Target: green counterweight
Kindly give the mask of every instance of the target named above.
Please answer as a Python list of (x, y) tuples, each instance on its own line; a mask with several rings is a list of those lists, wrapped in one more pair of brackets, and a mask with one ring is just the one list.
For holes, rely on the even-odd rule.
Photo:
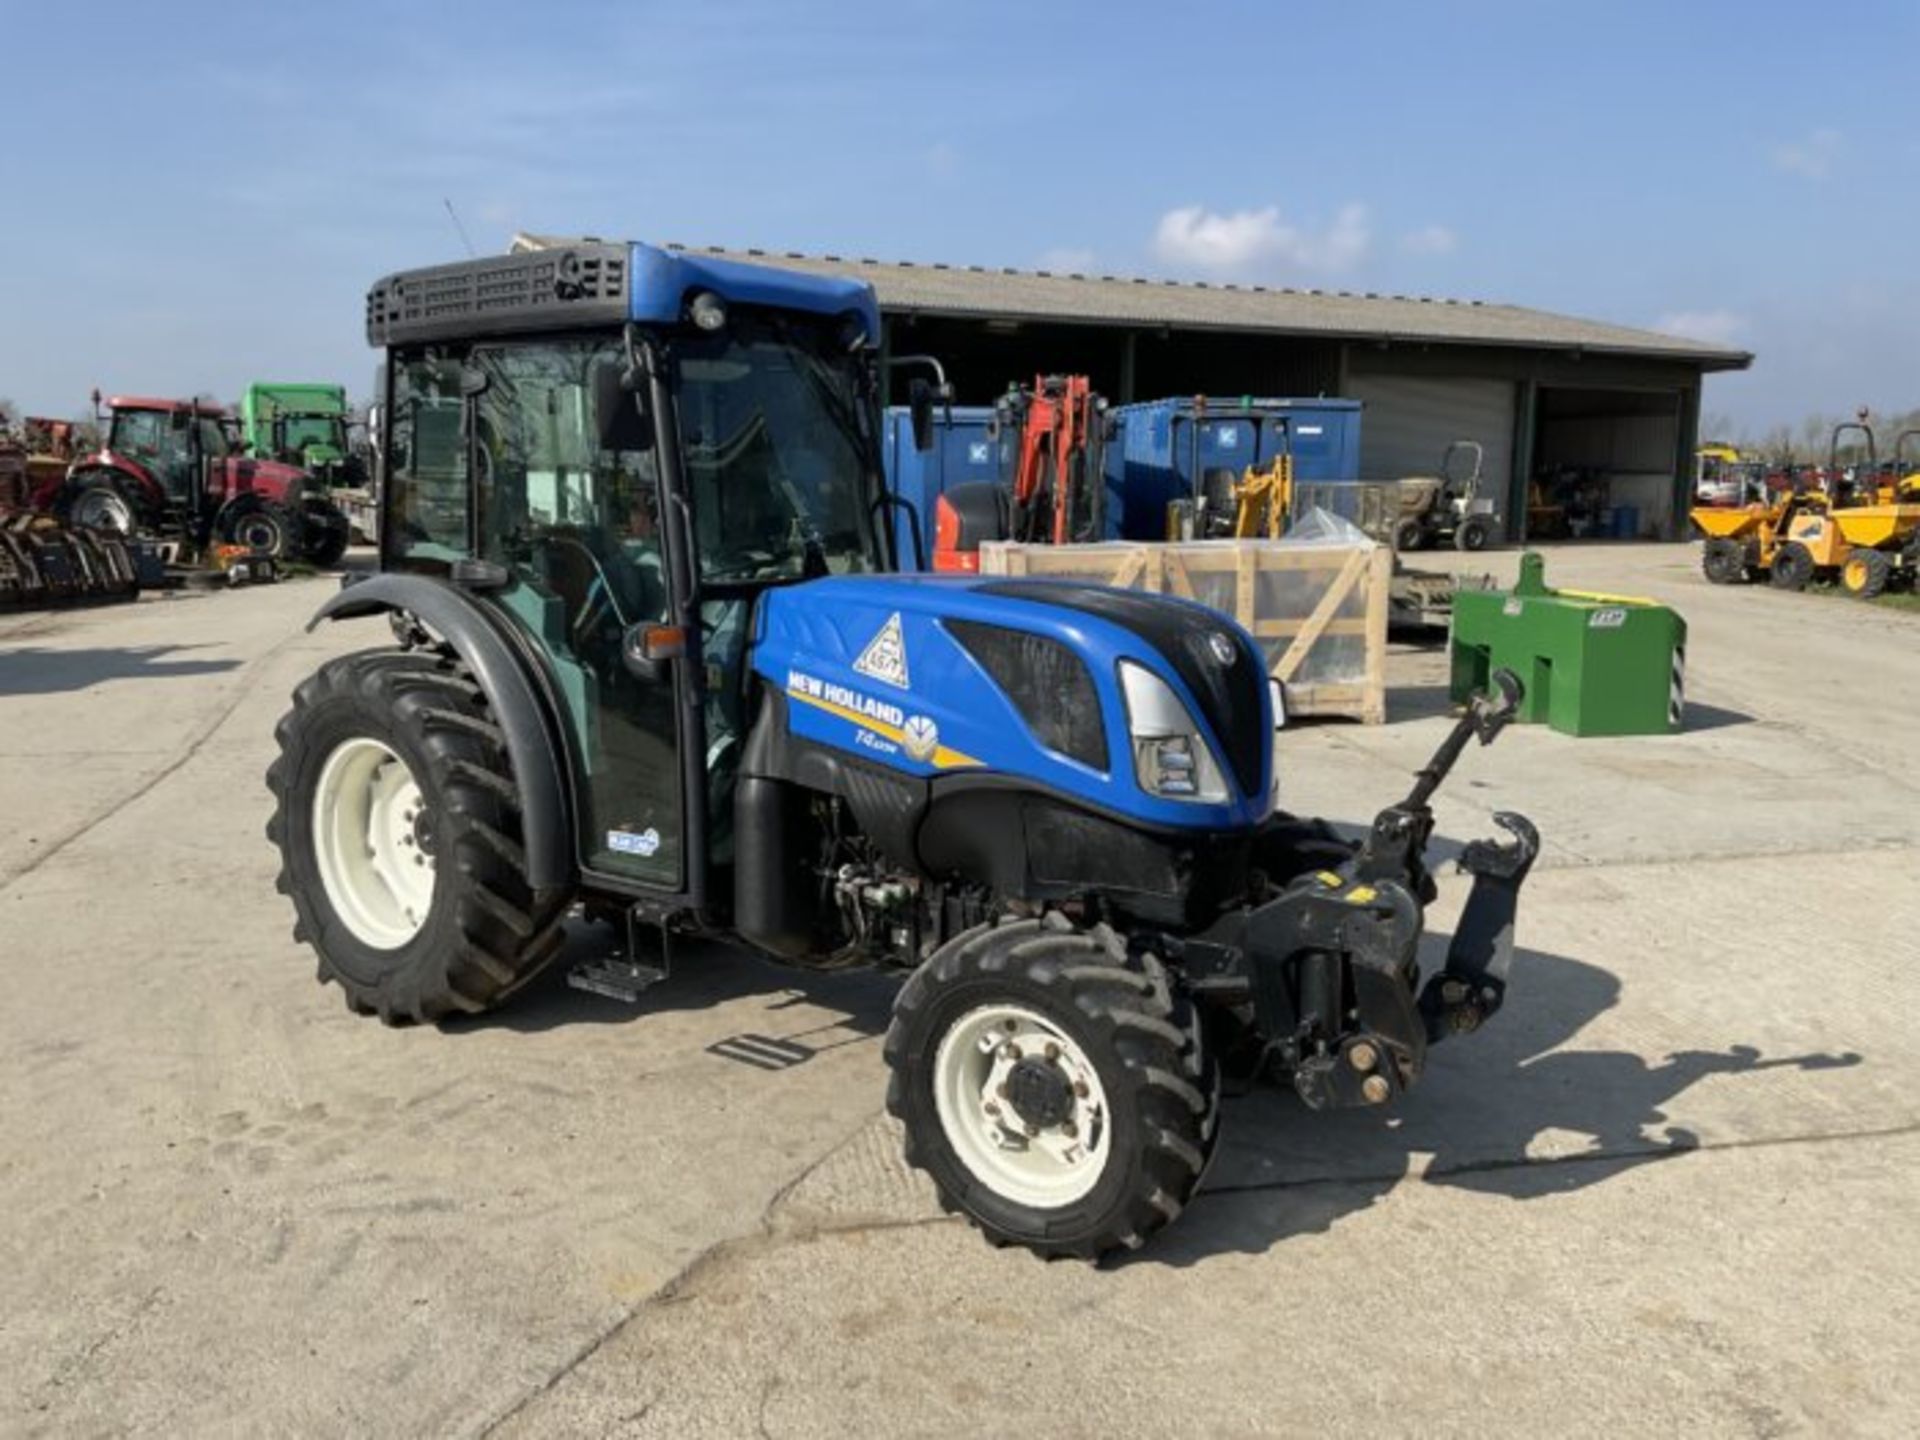
[(1522, 556), (1519, 577), (1511, 591), (1463, 591), (1456, 594), (1452, 624), (1450, 698), (1460, 704), (1485, 687), (1494, 669), (1511, 668), (1525, 683), (1525, 699), (1518, 718), (1580, 737), (1676, 733), (1684, 724), (1683, 679), (1687, 625), (1674, 610), (1645, 599), (1548, 588), (1544, 582), (1542, 557), (1530, 551)]

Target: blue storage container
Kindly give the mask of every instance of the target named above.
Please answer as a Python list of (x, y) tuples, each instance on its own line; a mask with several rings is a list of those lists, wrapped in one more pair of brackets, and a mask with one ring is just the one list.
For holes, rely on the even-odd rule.
[[(912, 504), (918, 516), (925, 565), (930, 567), (934, 536), (934, 501), (951, 486), (977, 480), (1003, 481), (1011, 471), (1004, 450), (1007, 442), (993, 432), (994, 408), (990, 406), (954, 406), (950, 412), (936, 409), (933, 447), (924, 453), (915, 449), (909, 407), (895, 406), (885, 412), (883, 455), (889, 489)], [(911, 523), (903, 512), (896, 510), (894, 523), (900, 567), (904, 570), (915, 567), (915, 551)]]
[(1361, 403), (1350, 399), (1243, 398), (1238, 400), (1180, 397), (1120, 406), (1110, 412), (1115, 429), (1106, 451), (1108, 535), (1133, 540), (1165, 539), (1168, 507), (1174, 500), (1193, 498), (1209, 470), (1229, 470), (1236, 479), (1248, 465), (1264, 467), (1279, 453), (1292, 452), (1296, 480), (1343, 481), (1358, 477)]

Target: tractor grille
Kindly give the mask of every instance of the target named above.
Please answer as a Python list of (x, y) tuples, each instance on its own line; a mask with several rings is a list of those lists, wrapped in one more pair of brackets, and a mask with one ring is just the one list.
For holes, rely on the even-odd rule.
[(371, 346), (449, 339), (482, 332), (497, 333), (622, 323), (629, 317), (630, 249), (626, 245), (586, 243), (571, 246), (403, 272), (378, 281), (367, 296), (366, 331)]

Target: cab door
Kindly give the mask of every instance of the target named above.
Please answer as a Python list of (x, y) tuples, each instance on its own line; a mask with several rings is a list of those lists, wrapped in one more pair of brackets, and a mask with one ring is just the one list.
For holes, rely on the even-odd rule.
[[(576, 785), (579, 854), (585, 868), (623, 882), (666, 892), (684, 889), (687, 867), (677, 685), (688, 683), (678, 664), (664, 665), (652, 679), (632, 673), (623, 658), (623, 639), (633, 627), (666, 623), (670, 610), (655, 454), (636, 426), (611, 449), (602, 445), (595, 419), (596, 370), (626, 363), (618, 340), (608, 339), (552, 339), (474, 348), (460, 356), (395, 356), (389, 516), (429, 515), (434, 523), (411, 542), (404, 531), (394, 539), (403, 565), (410, 547), (425, 561), (469, 555), (501, 566), (508, 583), (487, 593), (544, 657), (568, 723)], [(468, 476), (466, 513), (453, 517), (444, 506), (410, 507), (408, 489), (431, 474), (444, 478), (456, 469)], [(455, 434), (446, 422), (450, 392), (460, 395), (460, 423)]]

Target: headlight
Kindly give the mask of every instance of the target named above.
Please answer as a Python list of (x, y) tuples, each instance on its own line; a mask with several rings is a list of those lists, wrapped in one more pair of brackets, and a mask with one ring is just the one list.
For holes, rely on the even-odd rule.
[(1128, 718), (1137, 781), (1148, 793), (1174, 799), (1219, 803), (1229, 798), (1225, 781), (1199, 726), (1183, 702), (1160, 677), (1141, 666), (1123, 661), (1119, 668)]

